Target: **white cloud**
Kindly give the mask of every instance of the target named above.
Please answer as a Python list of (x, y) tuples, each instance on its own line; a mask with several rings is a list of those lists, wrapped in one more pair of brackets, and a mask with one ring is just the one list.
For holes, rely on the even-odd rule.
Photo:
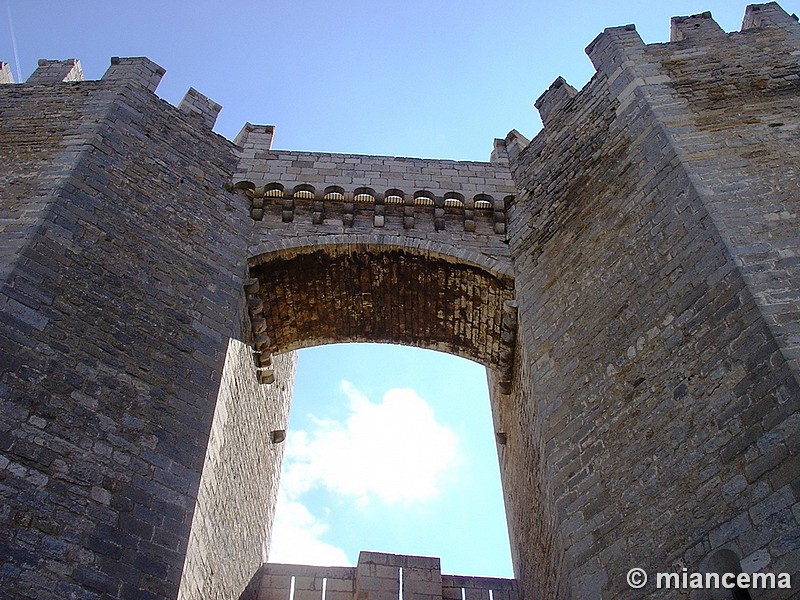
[(271, 548), (269, 558), (269, 562), (323, 566), (352, 566), (344, 551), (340, 548), (319, 540), (329, 527), (314, 517), (302, 503), (288, 500), (284, 494), (280, 494), (276, 509), (276, 516), (273, 526)]
[(439, 493), (442, 480), (459, 463), (458, 440), (454, 431), (438, 422), (430, 405), (412, 389), (393, 389), (386, 392), (381, 403), (374, 404), (347, 381), (342, 381), (341, 390), (348, 399), (350, 414), (344, 422), (328, 419), (312, 419), (315, 427), (308, 431), (289, 431), (269, 558), (272, 562), (335, 566), (352, 566), (342, 549), (321, 540), (329, 527), (310, 512), (302, 501), (303, 494), (319, 487), (364, 504), (374, 497), (387, 504), (406, 503), (431, 499)]
[(455, 431), (437, 422), (431, 406), (412, 389), (392, 389), (385, 393), (382, 403), (374, 404), (345, 380), (341, 389), (348, 399), (351, 413), (344, 423), (332, 420), (315, 420), (316, 430), (290, 432), (287, 444), (282, 484), (289, 498), (296, 499), (309, 490), (321, 486), (334, 493), (354, 498), (363, 504), (374, 496), (388, 504), (426, 500), (438, 495), (443, 477), (459, 462), (458, 441)]

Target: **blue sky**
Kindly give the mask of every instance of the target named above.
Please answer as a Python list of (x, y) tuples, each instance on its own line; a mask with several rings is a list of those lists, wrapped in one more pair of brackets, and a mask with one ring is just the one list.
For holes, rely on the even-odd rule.
[[(214, 130), (231, 140), (245, 122), (276, 125), (275, 148), (487, 161), (494, 139), (514, 128), (531, 138), (541, 126), (532, 102), (560, 75), (580, 89), (594, 71), (583, 50), (604, 27), (634, 23), (647, 44), (668, 40), (670, 16), (711, 11), (725, 31), (739, 30), (746, 3), (733, 0), (646, 2), (640, 0), (543, 2), (512, 0), (506, 2), (450, 1), (213, 1), (0, 0), (0, 58), (26, 79), (40, 58), (80, 58), (87, 80), (101, 77), (112, 56), (147, 56), (168, 71), (156, 93), (176, 105), (190, 85), (224, 106)], [(512, 576), (485, 380), (481, 366), (440, 354), (391, 346), (346, 345), (302, 351), (292, 412), (274, 558), (289, 560), (300, 547), (303, 562), (354, 562), (360, 549), (441, 556), (445, 572), (483, 575)], [(784, 9), (800, 13), (799, 0), (782, 0)], [(14, 28), (16, 48), (12, 42), (9, 14)]]
[(361, 549), (442, 557), (444, 572), (512, 576), (484, 368), (477, 364), (437, 352), (385, 345), (350, 344), (313, 348), (301, 352), (282, 477), (282, 487), (271, 559), (280, 562), (353, 563)]

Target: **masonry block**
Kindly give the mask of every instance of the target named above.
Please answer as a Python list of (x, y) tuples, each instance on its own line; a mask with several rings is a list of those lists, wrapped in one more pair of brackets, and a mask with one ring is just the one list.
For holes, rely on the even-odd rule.
[(234, 144), (245, 150), (256, 152), (262, 152), (270, 150), (275, 128), (270, 125), (254, 125), (247, 122), (234, 139)]
[(214, 126), (217, 117), (222, 107), (217, 103), (211, 100), (193, 88), (190, 88), (185, 95), (179, 104), (177, 108), (188, 114), (195, 115), (201, 120), (204, 125), (210, 129)]
[(577, 94), (576, 90), (565, 81), (562, 77), (558, 77), (546, 92), (536, 100), (535, 106), (539, 111), (543, 124), (546, 126), (555, 112), (561, 109), (566, 102)]
[(154, 93), (166, 70), (155, 63), (144, 57), (138, 57), (124, 58), (115, 57), (111, 59), (111, 64), (103, 76), (104, 81), (120, 83), (129, 83), (141, 86)]
[[(768, 555), (773, 544), (785, 545), (795, 524), (786, 512), (789, 499), (784, 467), (791, 458), (784, 431), (800, 407), (797, 342), (786, 328), (800, 306), (793, 291), (800, 273), (780, 256), (798, 249), (796, 183), (789, 174), (796, 169), (774, 153), (798, 145), (791, 134), (800, 113), (796, 83), (797, 25), (776, 5), (769, 5), (763, 17), (745, 17), (754, 26), (741, 33), (724, 34), (707, 14), (673, 19), (673, 43), (645, 46), (631, 27), (608, 29), (586, 49), (599, 72), (570, 101), (570, 110), (551, 114), (546, 127), (511, 163), (519, 192), (508, 212), (509, 241), (518, 277), (520, 342), (510, 391), (496, 377), (491, 381), (496, 430), (506, 434), (500, 454), (516, 572), (524, 597), (567, 597), (576, 598), (621, 597), (631, 593), (623, 578), (630, 562), (656, 572), (666, 556), (679, 557), (690, 570), (698, 570), (711, 549), (735, 548), (737, 560)], [(521, 430), (508, 426), (524, 420), (532, 398), (543, 399)], [(782, 524), (755, 542), (764, 530), (756, 521), (772, 518)], [(695, 521), (692, 535), (683, 535), (680, 522), (691, 513)], [(769, 567), (796, 570), (791, 558)], [(716, 491), (723, 481), (731, 492), (722, 499)], [(530, 478), (547, 482), (538, 489), (526, 484)], [(704, 262), (695, 261), (694, 249), (702, 248)], [(659, 597), (657, 590), (645, 590), (640, 597)], [(754, 143), (765, 149), (764, 155), (751, 153)], [(651, 499), (645, 507), (634, 499), (643, 495)], [(529, 551), (541, 558), (528, 564)], [(625, 230), (625, 243), (614, 236)]]
[(779, 27), (784, 28), (789, 32), (797, 36), (797, 26), (798, 18), (796, 14), (788, 14), (776, 1), (762, 4), (754, 4), (747, 6), (744, 18), (742, 24), (742, 30), (759, 27)]
[(623, 26), (607, 28), (592, 41), (586, 48), (586, 52), (598, 73), (605, 75), (611, 84), (627, 67), (632, 66), (637, 58), (643, 54), (645, 45), (633, 24)]
[(691, 16), (676, 16), (671, 19), (670, 40), (673, 42), (685, 40), (701, 40), (709, 38), (724, 36), (726, 34), (719, 25), (714, 21), (710, 12), (705, 12)]
[(9, 64), (4, 62), (0, 62), (0, 84), (7, 84), (14, 83), (13, 75)]
[(75, 82), (83, 80), (83, 74), (81, 65), (79, 60), (75, 59), (61, 60), (53, 60), (39, 59), (36, 71), (28, 78), (27, 83), (34, 84), (40, 84), (62, 82)]

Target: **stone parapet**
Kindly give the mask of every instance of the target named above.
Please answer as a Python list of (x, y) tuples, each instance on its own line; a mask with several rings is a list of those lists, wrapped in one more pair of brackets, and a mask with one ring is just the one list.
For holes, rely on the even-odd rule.
[(516, 580), (511, 579), (442, 575), (439, 558), (401, 555), (361, 551), (356, 567), (321, 567), (266, 563), (260, 568), (240, 600), (361, 600), (517, 600)]

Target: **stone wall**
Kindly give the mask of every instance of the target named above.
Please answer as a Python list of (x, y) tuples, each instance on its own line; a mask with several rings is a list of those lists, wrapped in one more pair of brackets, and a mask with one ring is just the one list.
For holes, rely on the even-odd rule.
[(145, 59), (115, 59), (102, 82), (60, 82), (76, 72), (75, 64), (45, 62), (32, 84), (0, 86), (2, 176), (0, 199), (4, 217), (0, 234), (3, 256), (0, 343), (0, 450), (0, 550), (4, 596), (23, 598), (176, 598), (183, 566), (194, 505), (229, 339), (241, 335), (246, 240), (240, 234), (250, 217), (237, 211), (238, 198), (223, 189), (235, 166), (234, 145), (211, 132), (203, 119), (168, 105), (152, 93), (164, 70)]
[(0, 227), (2, 242), (0, 249), (0, 273), (5, 281), (21, 256), (20, 252), (39, 227), (52, 202), (56, 189), (75, 166), (82, 150), (85, 149), (83, 135), (75, 131), (75, 124), (88, 121), (93, 109), (86, 87), (41, 85), (35, 87), (3, 85), (3, 122), (0, 131), (0, 150), (3, 166), (0, 172), (0, 207), (3, 217)]
[[(798, 25), (774, 4), (750, 8), (744, 22), (760, 26), (724, 35), (707, 14), (673, 21), (673, 43), (645, 46), (632, 26), (608, 29), (586, 49), (599, 72), (580, 93), (559, 79), (538, 102), (545, 128), (512, 162), (519, 194), (509, 213), (510, 246), (517, 273), (519, 331), (513, 395), (492, 394), (497, 427), (506, 434), (500, 454), (516, 572), (525, 597), (597, 598), (630, 594), (624, 575), (635, 565), (650, 571), (702, 570), (715, 550), (731, 550), (745, 569), (797, 573), (798, 490), (797, 429), (800, 394), (796, 356), (798, 301), (798, 137)], [(639, 594), (660, 597), (652, 584)], [(769, 597), (791, 597), (785, 589)]]
[(459, 576), (442, 574), (439, 558), (399, 555), (361, 551), (356, 567), (319, 567), (302, 565), (268, 564), (263, 565), (240, 600), (339, 600), (394, 600), (400, 599), (416, 600), (517, 600), (516, 581), (509, 579)]
[(260, 385), (254, 374), (254, 365), (250, 346), (238, 340), (230, 340), (201, 479), (179, 594), (180, 599), (212, 600), (238, 597), (262, 563), (267, 561), (284, 447), (282, 434), (286, 429), (296, 364), (295, 352), (274, 357), (275, 385)]
[[(442, 237), (447, 239), (464, 231), (494, 238), (491, 234), (505, 234), (505, 207), (515, 192), (505, 155), (493, 155), (493, 162), (453, 161), (383, 156), (298, 152), (271, 149), (273, 127), (247, 124), (236, 140), (242, 147), (239, 164), (234, 179), (236, 187), (250, 192), (250, 196), (264, 201), (253, 206), (252, 216), (258, 221), (271, 213), (285, 223), (296, 221), (298, 211), (326, 233), (338, 232), (359, 233), (376, 230), (420, 237), (411, 229), (422, 229), (422, 235), (449, 230)], [(479, 236), (472, 235), (462, 239), (472, 247)], [(485, 222), (489, 227), (477, 227)]]
[(258, 264), (260, 255), (291, 249), (306, 249), (313, 246), (343, 246), (372, 244), (432, 252), (450, 257), (451, 262), (470, 262), (495, 274), (511, 275), (511, 267), (505, 233), (506, 207), (513, 197), (514, 189), (505, 155), (491, 163), (294, 152), (271, 150), (271, 127), (247, 125), (236, 139), (242, 146), (233, 186), (245, 196), (255, 222), (249, 254), (252, 263)]
[[(504, 303), (514, 299), (513, 279), (493, 276), (471, 265), (455, 265), (444, 258), (399, 250), (388, 250), (372, 245), (368, 248), (328, 247), (286, 259), (276, 257), (250, 269), (250, 273), (261, 281), (259, 297), (263, 302), (263, 315), (271, 341), (268, 350), (277, 353), (304, 347), (341, 341), (399, 343), (443, 351), (471, 359), (491, 367), (500, 368), (504, 345), (501, 338)], [(336, 314), (336, 319), (319, 318), (327, 314)]]
[(514, 189), (505, 153), (493, 152), (491, 162), (454, 161), (272, 150), (273, 126), (246, 124), (237, 138), (239, 162), (230, 188), (238, 191), (253, 221), (248, 252), (249, 273), (261, 286), (252, 293), (254, 337), (264, 341), (257, 345), (264, 381), (274, 380), (269, 365), (271, 354), (342, 341), (398, 343), (452, 353), (484, 364), (508, 382), (515, 324), (513, 272), (506, 237), (506, 207), (512, 202)]
[(294, 600), (317, 600), (322, 598), (324, 589), (326, 600), (352, 600), (355, 596), (355, 567), (324, 567), (270, 563), (262, 566), (255, 575), (240, 600), (288, 600), (293, 594)]
[(451, 575), (442, 575), (442, 600), (489, 600), (517, 600), (517, 580), (510, 579)]
[[(219, 106), (192, 89), (176, 108), (153, 95), (163, 70), (144, 58), (115, 59), (101, 82), (83, 82), (78, 61), (43, 61), (29, 83), (0, 85), (0, 320), (0, 557), (4, 594), (20, 598), (177, 598), (236, 598), (265, 553), (281, 455), (270, 434), (285, 425), (294, 359), (279, 353), (313, 343), (376, 339), (444, 349), (487, 364), (518, 592), (523, 598), (659, 597), (653, 586), (634, 593), (624, 582), (628, 569), (701, 571), (733, 556), (733, 569), (792, 573), (798, 579), (798, 404), (800, 400), (800, 295), (798, 24), (775, 4), (749, 6), (742, 31), (726, 35), (706, 14), (673, 19), (671, 43), (644, 45), (632, 25), (605, 30), (587, 49), (598, 74), (579, 92), (560, 77), (537, 102), (545, 128), (530, 144), (515, 132), (497, 143), (489, 164), (271, 151), (271, 127), (247, 125), (234, 144), (210, 132)], [(433, 598), (488, 592), (494, 582), (440, 575), (437, 560), (364, 553), (351, 587), (333, 591), (397, 598), (401, 567), (412, 592)], [(294, 592), (316, 597), (320, 572), (297, 574)], [(245, 596), (266, 580), (287, 574), (267, 564), (252, 579)], [(513, 598), (513, 583), (497, 589), (499, 599)], [(351, 571), (328, 571), (331, 581), (348, 580)], [(0, 64), (0, 81), (12, 81), (8, 67)]]

